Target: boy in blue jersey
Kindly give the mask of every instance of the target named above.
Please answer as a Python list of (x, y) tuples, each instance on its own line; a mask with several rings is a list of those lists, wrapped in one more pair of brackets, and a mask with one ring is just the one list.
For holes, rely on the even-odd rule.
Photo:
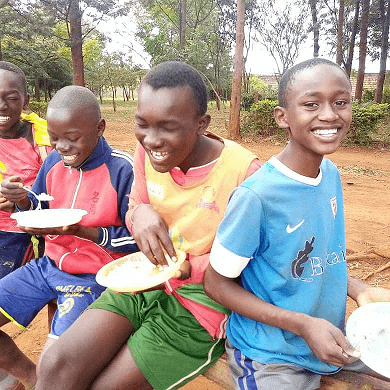
[(343, 333), (347, 294), (360, 305), (377, 300), (390, 301), (390, 290), (373, 287), (347, 276), (343, 198), (340, 176), (335, 165), (323, 156), (335, 152), (351, 123), (351, 84), (345, 73), (337, 64), (324, 59), (316, 58), (301, 63), (288, 70), (281, 79), (279, 87), (279, 106), (274, 110), (277, 123), (289, 133), (289, 144), (234, 191), (213, 245), (204, 284), (206, 294), (232, 311), (227, 327), (227, 349), (232, 376), (237, 389), (315, 389), (319, 387), (321, 374), (331, 374), (354, 362), (356, 369), (359, 352), (352, 347)]

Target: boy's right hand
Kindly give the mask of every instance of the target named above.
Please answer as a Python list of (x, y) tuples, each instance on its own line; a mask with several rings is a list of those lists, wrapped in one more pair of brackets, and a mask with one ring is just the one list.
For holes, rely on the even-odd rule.
[(148, 258), (154, 265), (167, 265), (167, 261), (164, 254), (164, 250), (171, 258), (176, 257), (176, 253), (172, 241), (169, 236), (169, 232), (167, 224), (157, 211), (149, 204), (140, 204), (133, 211), (131, 217), (133, 224), (133, 236), (139, 248)]
[(23, 183), (20, 177), (16, 176), (12, 176), (2, 181), (0, 191), (4, 198), (11, 202), (15, 204), (21, 209), (25, 209), (29, 207), (30, 203), (26, 190), (21, 187), (23, 187)]
[(301, 335), (309, 346), (316, 357), (320, 360), (335, 366), (341, 367), (345, 365), (350, 364), (360, 357), (360, 352), (350, 345), (348, 340), (338, 327), (336, 327), (328, 321), (324, 319), (314, 317), (310, 317), (303, 325), (303, 331)]

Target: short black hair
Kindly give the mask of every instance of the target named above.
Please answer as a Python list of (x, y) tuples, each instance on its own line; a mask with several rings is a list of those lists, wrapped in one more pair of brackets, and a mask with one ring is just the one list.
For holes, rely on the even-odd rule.
[(159, 64), (151, 69), (142, 80), (141, 87), (144, 82), (155, 90), (162, 88), (188, 87), (192, 90), (199, 114), (204, 115), (207, 111), (207, 92), (205, 84), (201, 75), (196, 69), (186, 63), (175, 61), (168, 61)]
[(17, 76), (22, 86), (24, 94), (26, 95), (28, 94), (27, 89), (27, 84), (26, 77), (23, 71), (17, 66), (16, 65), (6, 61), (0, 61), (0, 69), (12, 72)]
[(61, 88), (52, 98), (49, 103), (48, 108), (55, 109), (73, 109), (77, 108), (81, 113), (86, 111), (91, 112), (97, 115), (97, 119), (101, 119), (101, 113), (99, 103), (96, 97), (91, 90), (85, 87), (73, 85)]
[(333, 66), (343, 71), (348, 81), (350, 81), (348, 76), (344, 69), (337, 64), (329, 60), (324, 58), (317, 57), (302, 62), (297, 64), (285, 71), (281, 78), (279, 83), (278, 94), (278, 105), (282, 107), (287, 107), (287, 100), (288, 90), (292, 82), (298, 73), (306, 69), (312, 68), (321, 65), (328, 65)]

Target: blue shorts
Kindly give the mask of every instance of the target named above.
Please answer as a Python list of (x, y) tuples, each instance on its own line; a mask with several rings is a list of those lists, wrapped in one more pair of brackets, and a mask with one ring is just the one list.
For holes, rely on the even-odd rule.
[(23, 233), (0, 231), (0, 279), (13, 271), (29, 260), (34, 257), (33, 248), (30, 235)]
[(96, 300), (105, 289), (96, 282), (94, 274), (82, 274), (74, 275), (61, 271), (49, 257), (45, 256), (31, 261), (0, 280), (0, 312), (21, 328), (27, 327), (43, 307), (53, 299), (57, 299), (57, 308), (52, 322), (50, 336), (57, 339), (79, 316), (92, 302)]
[[(226, 349), (228, 356), (228, 362), (235, 389), (240, 390), (260, 390), (264, 389), (293, 390), (303, 389), (306, 390), (314, 390), (320, 388), (321, 375), (295, 365), (284, 363), (263, 364), (249, 358), (242, 354), (240, 350), (234, 347), (229, 340), (226, 340)], [(359, 359), (351, 364), (343, 367), (343, 370), (358, 372), (370, 375), (376, 374)]]

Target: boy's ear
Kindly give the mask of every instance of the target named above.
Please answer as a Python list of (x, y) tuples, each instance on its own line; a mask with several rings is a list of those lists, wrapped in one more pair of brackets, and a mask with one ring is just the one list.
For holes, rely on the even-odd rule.
[(202, 135), (207, 129), (209, 125), (211, 120), (211, 116), (208, 114), (203, 114), (199, 119), (199, 126), (198, 131), (199, 135)]
[(23, 109), (26, 109), (29, 103), (30, 97), (30, 96), (31, 95), (27, 94), (26, 93), (25, 98)]
[(274, 109), (274, 116), (277, 123), (281, 128), (289, 128), (289, 125), (287, 121), (286, 110), (285, 108), (280, 106), (276, 106)]
[(104, 118), (101, 118), (98, 123), (97, 126), (97, 133), (100, 138), (103, 134), (106, 126), (106, 122)]

